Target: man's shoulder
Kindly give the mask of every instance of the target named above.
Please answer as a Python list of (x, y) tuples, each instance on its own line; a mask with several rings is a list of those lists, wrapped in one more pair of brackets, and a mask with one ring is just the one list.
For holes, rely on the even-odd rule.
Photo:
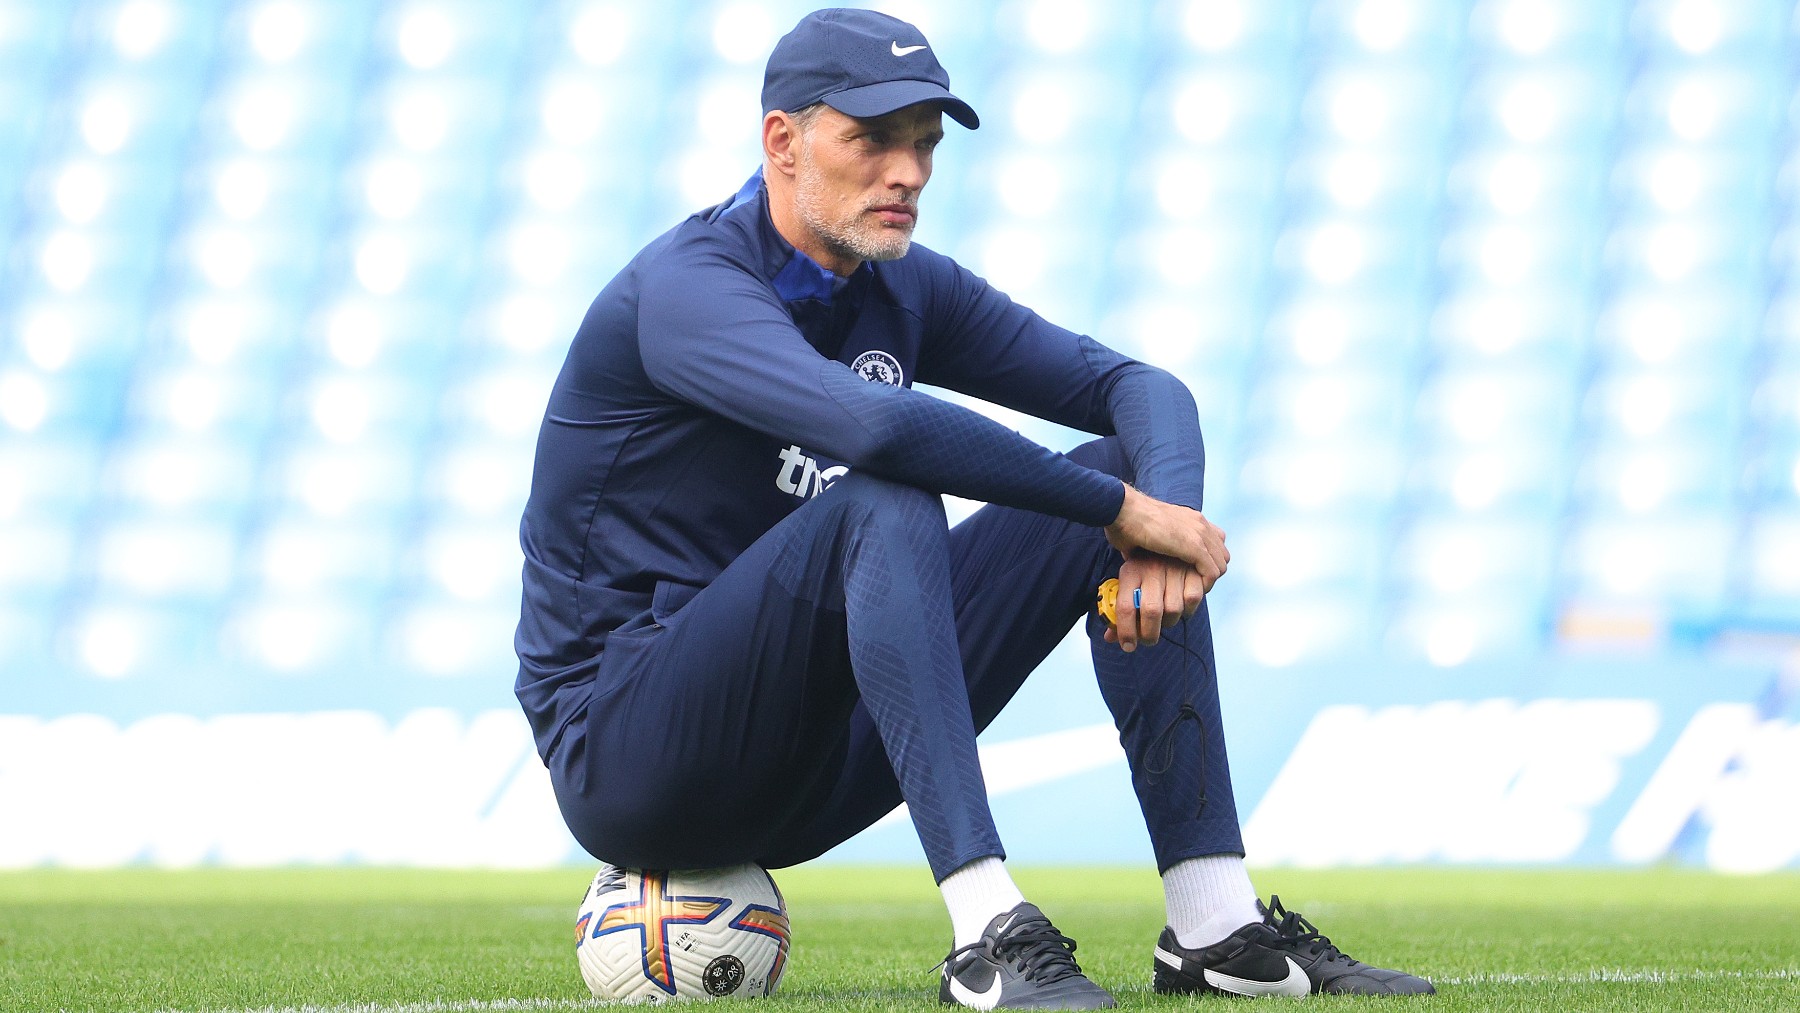
[(577, 335), (577, 345), (589, 334), (634, 334), (642, 299), (653, 298), (661, 303), (679, 302), (699, 284), (709, 264), (737, 264), (749, 270), (740, 252), (705, 217), (705, 210), (680, 221), (640, 248), (596, 295)]
[(645, 246), (634, 259), (634, 268), (641, 278), (686, 274), (691, 271), (712, 268), (735, 269), (766, 278), (768, 274), (765, 252), (753, 230), (746, 229), (730, 215), (725, 217), (709, 216), (712, 208), (686, 218)]
[(699, 212), (677, 223), (642, 249), (637, 258), (641, 267), (671, 267), (718, 258), (730, 261), (748, 261), (755, 252), (755, 243), (741, 231), (722, 221), (709, 221), (705, 212)]

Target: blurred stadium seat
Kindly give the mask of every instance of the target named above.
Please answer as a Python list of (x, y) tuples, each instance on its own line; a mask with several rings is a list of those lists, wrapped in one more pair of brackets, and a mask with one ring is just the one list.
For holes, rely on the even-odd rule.
[[(985, 125), (944, 145), (919, 235), (1049, 317), (1179, 373), (1195, 391), (1208, 437), (1209, 505), (1240, 555), (1217, 611), (1221, 647), (1268, 666), (1357, 652), (1422, 657), (1440, 665), (1557, 648), (1567, 612), (1614, 605), (1800, 633), (1800, 166), (1794, 5), (1773, 0), (1397, 0), (894, 3), (931, 36)], [(544, 398), (587, 302), (636, 249), (690, 211), (728, 196), (755, 167), (761, 61), (808, 3), (411, 0), (0, 0), (0, 451), (0, 671), (61, 664), (74, 678), (149, 679), (187, 665), (279, 679), (365, 669), (504, 684), (517, 590), (516, 528)], [(989, 409), (1030, 435), (1066, 445), (1078, 436)]]

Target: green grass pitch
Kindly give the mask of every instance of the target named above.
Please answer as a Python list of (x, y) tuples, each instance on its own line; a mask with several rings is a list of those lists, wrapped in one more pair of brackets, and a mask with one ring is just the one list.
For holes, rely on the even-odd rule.
[[(306, 1011), (310, 1013), (438, 1013), (590, 1008), (572, 953), (572, 917), (591, 870), (516, 873), (348, 870), (0, 872), (0, 1011)], [(1800, 875), (1729, 877), (1682, 871), (1619, 872), (1386, 869), (1349, 871), (1264, 870), (1256, 883), (1311, 919), (1352, 955), (1425, 974), (1439, 983), (1440, 995), (1421, 999), (1307, 999), (1308, 1008), (1454, 1010), (1800, 1010)], [(779, 996), (762, 1002), (770, 1012), (937, 1009), (934, 965), (948, 949), (948, 923), (926, 872), (827, 866), (778, 872), (795, 927), (791, 962)], [(1129, 1010), (1228, 1010), (1244, 1002), (1277, 1004), (1295, 1001), (1155, 996), (1148, 990), (1150, 947), (1162, 921), (1159, 884), (1147, 870), (1016, 869), (1021, 887), (1079, 944), (1081, 964)]]

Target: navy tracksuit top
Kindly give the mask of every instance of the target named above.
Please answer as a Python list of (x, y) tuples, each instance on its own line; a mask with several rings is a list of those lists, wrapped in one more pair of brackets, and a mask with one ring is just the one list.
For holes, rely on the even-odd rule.
[(909, 388), (916, 381), (956, 390), (1079, 430), (1121, 437), (1135, 472), (1134, 485), (1159, 499), (1201, 507), (1203, 455), (1194, 402), (1176, 378), (1045, 321), (947, 258), (915, 244), (900, 260), (863, 265), (846, 280), (836, 277), (788, 243), (773, 227), (760, 171), (730, 201), (699, 212), (649, 244), (597, 295), (580, 326), (549, 399), (521, 530), (524, 565), (516, 692), (532, 724), (540, 754), (547, 755), (564, 726), (585, 712), (600, 652), (611, 630), (647, 625), (679, 608), (769, 528), (851, 467), (927, 490), (1028, 509), (1100, 527), (1114, 520), (1124, 497), (1120, 480), (1076, 464), (979, 414)]

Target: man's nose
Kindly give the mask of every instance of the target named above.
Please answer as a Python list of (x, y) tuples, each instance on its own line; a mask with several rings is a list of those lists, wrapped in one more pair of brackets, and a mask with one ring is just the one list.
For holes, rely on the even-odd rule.
[(889, 166), (889, 186), (915, 191), (922, 189), (930, 174), (927, 156), (915, 151), (897, 154)]

